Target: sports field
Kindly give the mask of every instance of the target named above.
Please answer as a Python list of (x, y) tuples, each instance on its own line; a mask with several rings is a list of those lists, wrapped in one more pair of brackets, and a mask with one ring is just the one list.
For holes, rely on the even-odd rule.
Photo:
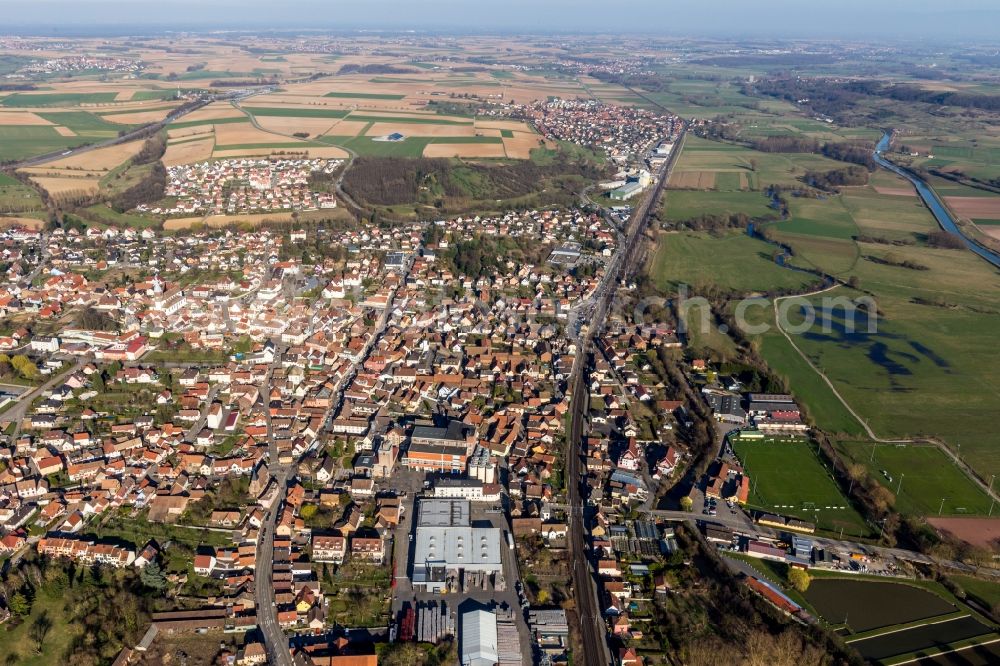
[(850, 505), (828, 471), (817, 457), (816, 446), (803, 439), (767, 439), (762, 441), (738, 441), (733, 444), (734, 452), (744, 466), (751, 479), (750, 505), (760, 509), (814, 522), (819, 529), (855, 536), (866, 536), (869, 531), (863, 519)]
[(949, 457), (933, 445), (915, 444), (874, 444), (870, 442), (838, 442), (837, 449), (848, 459), (865, 465), (870, 475), (895, 494), (899, 489), (894, 508), (903, 513), (924, 516), (951, 515), (987, 515), (991, 504), (989, 497), (960, 470)]

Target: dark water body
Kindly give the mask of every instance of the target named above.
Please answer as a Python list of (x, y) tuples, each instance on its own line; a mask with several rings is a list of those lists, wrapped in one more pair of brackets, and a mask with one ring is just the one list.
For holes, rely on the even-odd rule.
[(968, 248), (1000, 269), (1000, 253), (990, 250), (964, 235), (935, 192), (922, 180), (883, 158), (882, 153), (889, 148), (891, 134), (886, 132), (878, 143), (873, 158), (879, 165), (909, 180), (915, 187), (920, 197), (944, 230), (960, 237)]

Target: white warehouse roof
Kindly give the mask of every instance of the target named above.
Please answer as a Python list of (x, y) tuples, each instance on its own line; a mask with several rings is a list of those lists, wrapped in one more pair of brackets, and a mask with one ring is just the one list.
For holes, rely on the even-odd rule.
[(464, 613), (461, 620), (461, 666), (495, 666), (499, 660), (497, 645), (498, 641), (497, 620), (495, 613), (484, 610), (477, 610)]

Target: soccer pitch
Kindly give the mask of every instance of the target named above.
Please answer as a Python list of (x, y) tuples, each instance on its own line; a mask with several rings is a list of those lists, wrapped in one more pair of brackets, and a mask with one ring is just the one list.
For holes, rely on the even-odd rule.
[(827, 470), (817, 457), (815, 445), (803, 439), (784, 440), (771, 439), (767, 440), (734, 442), (733, 449), (751, 480), (750, 506), (764, 510), (813, 522), (818, 529), (859, 536), (870, 532), (863, 519), (850, 505)]
[[(873, 444), (869, 442), (842, 442), (837, 447), (852, 459), (865, 465), (873, 477), (897, 496), (895, 508), (901, 512), (924, 516), (951, 515), (986, 515), (990, 512), (991, 502), (987, 494), (967, 477), (946, 454), (933, 445), (915, 444)], [(993, 513), (1000, 516), (997, 506)]]

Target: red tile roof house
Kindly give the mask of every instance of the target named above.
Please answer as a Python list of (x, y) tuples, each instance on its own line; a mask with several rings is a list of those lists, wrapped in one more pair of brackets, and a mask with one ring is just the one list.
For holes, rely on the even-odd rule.
[(210, 576), (215, 567), (216, 563), (216, 557), (209, 555), (196, 555), (194, 559), (193, 568), (195, 573), (202, 576)]
[(278, 611), (277, 617), (278, 623), (283, 627), (288, 627), (296, 625), (299, 620), (297, 611), (294, 608), (290, 610)]
[(366, 537), (355, 537), (351, 539), (351, 556), (381, 564), (384, 560), (385, 556), (385, 546), (384, 541), (380, 538), (374, 537), (370, 538)]
[(314, 561), (321, 562), (343, 563), (346, 553), (347, 539), (342, 536), (314, 536), (312, 544)]

